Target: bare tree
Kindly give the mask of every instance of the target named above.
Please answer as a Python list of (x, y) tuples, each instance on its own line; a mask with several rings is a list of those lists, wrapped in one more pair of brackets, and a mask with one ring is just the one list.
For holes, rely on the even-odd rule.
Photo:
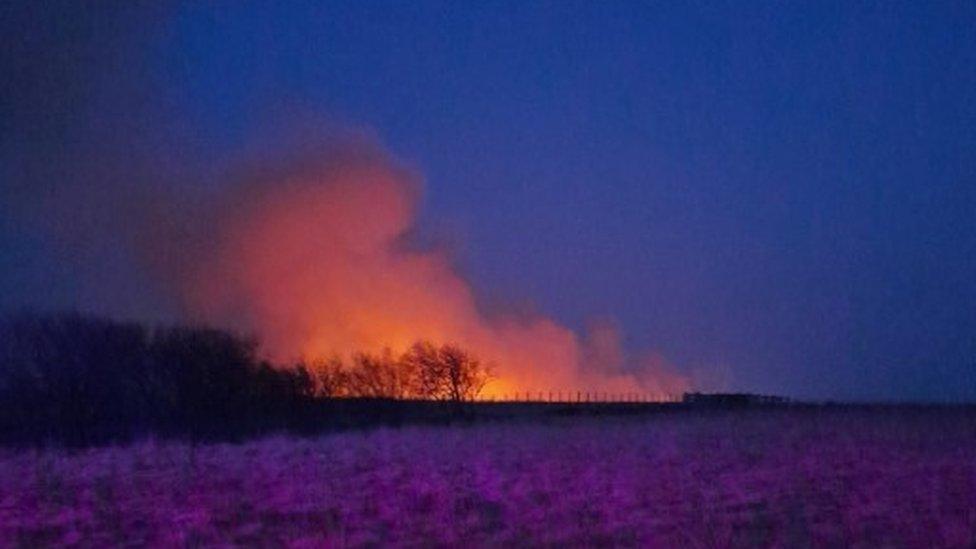
[(328, 398), (352, 396), (350, 385), (349, 373), (338, 354), (330, 357), (312, 360), (308, 367), (313, 377), (314, 392), (316, 396)]
[(338, 356), (312, 361), (308, 367), (304, 362), (299, 365), (314, 373), (314, 394), (324, 398), (348, 397), (402, 399), (414, 398), (460, 402), (474, 400), (492, 377), (490, 368), (474, 356), (457, 345), (447, 344), (438, 347), (429, 341), (422, 340), (413, 344), (406, 352), (395, 358), (389, 348), (378, 354), (362, 352), (354, 355), (350, 366), (346, 367)]
[(416, 393), (420, 398), (458, 402), (474, 400), (483, 389), (491, 377), (490, 369), (474, 356), (457, 345), (447, 344), (437, 347), (428, 341), (418, 341), (402, 356), (400, 362), (414, 373), (417, 385)]
[(492, 376), (489, 368), (473, 355), (453, 344), (446, 344), (441, 346), (438, 354), (444, 369), (449, 400), (460, 402), (474, 400), (481, 392)]
[(401, 399), (412, 396), (415, 383), (412, 376), (413, 372), (394, 358), (390, 350), (386, 349), (381, 354), (357, 353), (353, 358), (353, 368), (348, 372), (350, 391), (353, 395), (363, 397)]
[(432, 342), (422, 340), (417, 342), (406, 352), (401, 357), (400, 362), (403, 367), (413, 372), (416, 383), (414, 391), (418, 398), (436, 400), (447, 400), (449, 393), (447, 389), (445, 368), (443, 363), (440, 359), (439, 350)]

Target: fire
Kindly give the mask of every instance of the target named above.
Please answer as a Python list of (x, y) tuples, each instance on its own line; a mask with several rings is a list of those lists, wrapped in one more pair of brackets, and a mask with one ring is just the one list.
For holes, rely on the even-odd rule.
[(244, 185), (218, 200), (216, 224), (203, 240), (208, 243), (179, 282), (184, 305), (194, 317), (222, 325), (243, 326), (259, 334), (268, 353), (279, 359), (382, 350), (402, 351), (418, 339), (458, 343), (493, 365), (497, 377), (485, 390), (490, 395), (499, 396), (516, 391), (583, 390), (617, 392), (678, 391), (687, 386), (686, 380), (658, 364), (631, 372), (625, 369), (616, 329), (604, 326), (592, 332), (589, 343), (555, 321), (541, 316), (512, 315), (488, 316), (479, 311), (471, 285), (456, 272), (445, 250), (412, 248), (409, 238), (415, 222), (420, 186), (417, 177), (379, 155), (341, 159), (322, 169)]

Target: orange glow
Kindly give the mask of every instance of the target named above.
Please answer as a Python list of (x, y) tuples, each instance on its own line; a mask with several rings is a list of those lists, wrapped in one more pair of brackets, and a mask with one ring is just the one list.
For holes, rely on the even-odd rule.
[(244, 327), (256, 331), (270, 356), (280, 360), (389, 348), (400, 352), (419, 339), (460, 344), (493, 365), (497, 378), (485, 389), (488, 396), (498, 397), (517, 391), (679, 392), (688, 386), (685, 378), (671, 373), (660, 360), (631, 374), (625, 371), (615, 327), (599, 326), (584, 342), (572, 331), (543, 316), (508, 315), (487, 317), (478, 310), (471, 286), (454, 270), (445, 250), (416, 250), (406, 246), (415, 220), (419, 184), (401, 168), (377, 159), (347, 160), (311, 174), (296, 175), (250, 185), (223, 200), (210, 247), (182, 283), (184, 302), (190, 314), (216, 324)]

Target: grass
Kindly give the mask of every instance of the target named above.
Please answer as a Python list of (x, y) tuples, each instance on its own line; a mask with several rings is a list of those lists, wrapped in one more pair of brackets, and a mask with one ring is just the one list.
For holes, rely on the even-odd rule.
[(196, 445), (156, 441), (70, 453), (54, 450), (0, 452), (0, 546), (79, 545), (219, 545), (228, 544), (309, 546), (434, 545), (604, 545), (714, 547), (847, 547), (966, 547), (976, 543), (976, 419), (967, 410), (840, 409), (683, 413), (621, 418), (585, 417), (529, 422), (377, 429), (312, 438), (272, 437), (239, 444)]

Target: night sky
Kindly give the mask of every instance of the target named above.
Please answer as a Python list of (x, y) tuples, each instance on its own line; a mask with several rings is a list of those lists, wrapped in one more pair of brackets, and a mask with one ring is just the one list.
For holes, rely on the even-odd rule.
[(157, 3), (91, 12), (81, 3), (19, 2), (0, 9), (0, 310), (75, 308), (124, 318), (165, 319), (175, 313), (123, 249), (129, 200), (143, 188), (185, 195), (219, 188), (240, 164), (312, 149), (326, 135), (339, 131), (367, 135), (424, 177), (420, 239), (446, 245), (487, 306), (531, 307), (579, 330), (592, 318), (614, 318), (630, 348), (655, 349), (704, 386), (831, 399), (959, 401), (976, 399), (976, 3), (960, 2), (608, 3), (323, 2), (171, 7)]

